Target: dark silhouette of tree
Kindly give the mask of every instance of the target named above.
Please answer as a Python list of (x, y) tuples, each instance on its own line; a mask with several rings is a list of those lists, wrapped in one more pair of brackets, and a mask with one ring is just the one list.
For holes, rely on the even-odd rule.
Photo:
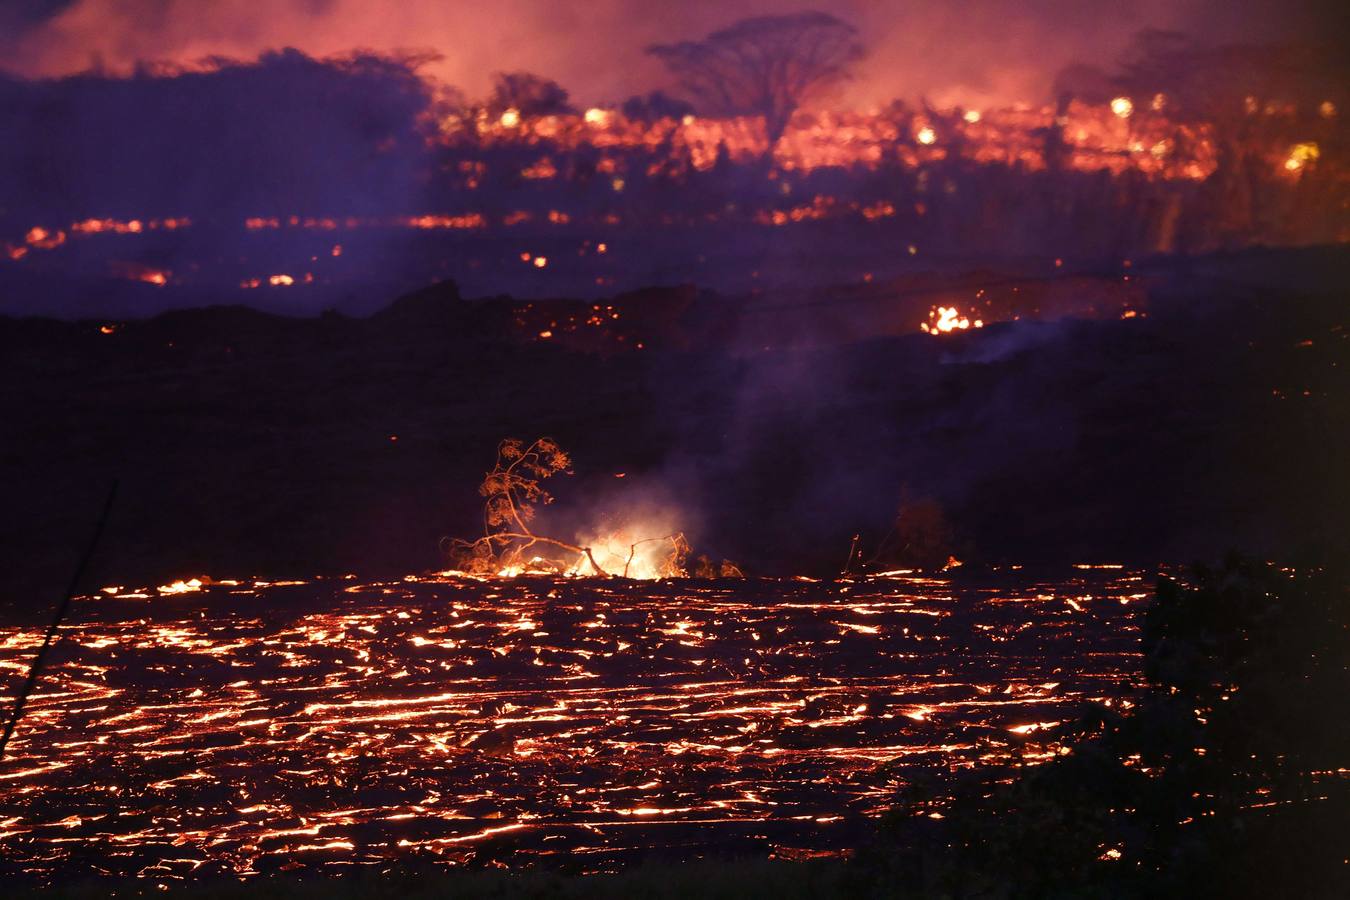
[(814, 11), (790, 15), (747, 18), (697, 41), (652, 45), (646, 51), (663, 62), (704, 112), (721, 115), (756, 115), (764, 118), (770, 151), (783, 134), (794, 112), (815, 94), (849, 76), (851, 67), (865, 54), (856, 29), (833, 15)]
[(906, 493), (902, 498), (891, 530), (880, 544), (869, 565), (892, 566), (912, 566), (928, 569), (939, 569), (947, 565), (955, 550), (955, 534), (941, 504), (934, 498), (912, 498)]
[(1118, 92), (1117, 82), (1109, 72), (1095, 65), (1076, 63), (1065, 67), (1058, 72), (1052, 86), (1052, 93), (1055, 99), (1057, 115), (1062, 116), (1067, 113), (1072, 102), (1076, 100), (1088, 104), (1098, 105), (1108, 103)]
[(1074, 63), (1058, 72), (1053, 88), (1062, 115), (1071, 100), (1100, 105), (1115, 96), (1129, 96), (1138, 112), (1151, 108), (1156, 97), (1158, 110), (1179, 121), (1203, 122), (1230, 128), (1238, 122), (1260, 121), (1260, 115), (1275, 107), (1292, 107), (1304, 116), (1315, 116), (1323, 101), (1341, 102), (1347, 91), (1335, 54), (1315, 45), (1273, 44), (1209, 45), (1181, 32), (1147, 29), (1138, 32), (1110, 72), (1096, 65)]
[[(1130, 99), (1134, 117), (1160, 115), (1173, 124), (1204, 130), (1214, 144), (1216, 169), (1208, 187), (1210, 228), (1221, 244), (1248, 244), (1259, 230), (1273, 172), (1268, 159), (1318, 131), (1325, 125), (1324, 103), (1343, 110), (1346, 93), (1343, 65), (1333, 48), (1315, 45), (1265, 43), (1213, 45), (1176, 31), (1146, 29), (1136, 34), (1110, 74), (1093, 66), (1075, 65), (1062, 70), (1055, 82), (1061, 117), (1073, 99), (1100, 104), (1114, 95)], [(1179, 147), (1192, 138), (1183, 126), (1175, 129), (1173, 145)]]
[(568, 114), (576, 111), (569, 105), (569, 93), (555, 81), (527, 72), (497, 73), (494, 79), (494, 87), (488, 103), (488, 111), (494, 115), (499, 115), (509, 109), (515, 109), (521, 116), (531, 117)]
[(695, 112), (695, 107), (689, 103), (658, 90), (645, 95), (634, 95), (624, 102), (621, 108), (623, 115), (630, 120), (652, 123), (665, 119), (679, 120)]
[(1065, 67), (1057, 73), (1052, 86), (1052, 93), (1055, 99), (1055, 115), (1052, 121), (1039, 132), (1047, 168), (1055, 172), (1063, 171), (1067, 166), (1072, 151), (1064, 138), (1064, 128), (1071, 105), (1076, 101), (1091, 105), (1105, 105), (1119, 93), (1115, 78), (1105, 70), (1095, 65), (1076, 63)]

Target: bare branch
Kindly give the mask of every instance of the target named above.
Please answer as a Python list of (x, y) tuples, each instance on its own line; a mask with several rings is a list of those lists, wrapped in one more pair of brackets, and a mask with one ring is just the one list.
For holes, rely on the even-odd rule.
[[(539, 569), (538, 563), (546, 562), (545, 571), (577, 574), (583, 559), (596, 576), (614, 577), (597, 559), (592, 548), (538, 534), (528, 525), (538, 504), (551, 502), (553, 498), (541, 485), (542, 481), (561, 472), (570, 474), (571, 460), (565, 451), (551, 438), (540, 438), (528, 445), (517, 439), (505, 439), (499, 444), (494, 467), (484, 475), (478, 491), (484, 498), (484, 535), (473, 540), (455, 539), (443, 544), (460, 568), (480, 574), (499, 574), (514, 567)], [(657, 541), (671, 541), (672, 557), (660, 570), (661, 574), (678, 574), (690, 547), (682, 533), (643, 539), (630, 545), (628, 558), (623, 567), (623, 576), (627, 578), (638, 546)], [(574, 555), (567, 563), (526, 557), (526, 553), (540, 544)]]
[(851, 66), (865, 53), (854, 27), (822, 11), (790, 15), (747, 18), (708, 36), (702, 41), (648, 46), (647, 52), (663, 61), (687, 92), (704, 103), (704, 112), (729, 116), (752, 115), (763, 117), (771, 151), (797, 109), (816, 92), (847, 77)]

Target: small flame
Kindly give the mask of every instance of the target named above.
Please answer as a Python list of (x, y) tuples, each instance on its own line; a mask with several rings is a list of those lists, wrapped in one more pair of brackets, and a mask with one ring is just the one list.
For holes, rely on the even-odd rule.
[(982, 319), (977, 318), (972, 320), (967, 316), (961, 315), (956, 307), (937, 306), (929, 314), (929, 321), (921, 323), (920, 327), (923, 332), (933, 335), (945, 334), (960, 330), (967, 330), (973, 327), (978, 329), (985, 327)]
[(1303, 142), (1294, 145), (1285, 161), (1284, 166), (1287, 171), (1294, 172), (1300, 171), (1309, 163), (1317, 160), (1320, 155), (1320, 146), (1315, 142)]
[(194, 578), (187, 580), (178, 580), (170, 584), (157, 587), (158, 593), (165, 594), (180, 594), (200, 591), (205, 583), (202, 578)]
[[(653, 580), (683, 576), (682, 558), (688, 547), (683, 536), (679, 534), (657, 537), (637, 537), (633, 535), (657, 533), (655, 529), (626, 528), (583, 542), (581, 546), (588, 546), (597, 564), (609, 574), (616, 574), (639, 580)], [(589, 556), (582, 554), (570, 568), (568, 574), (577, 575), (595, 575)]]

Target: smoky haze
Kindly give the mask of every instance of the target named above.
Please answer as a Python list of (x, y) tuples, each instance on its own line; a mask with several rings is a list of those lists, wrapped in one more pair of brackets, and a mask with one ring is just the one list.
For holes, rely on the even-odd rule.
[[(250, 59), (267, 50), (290, 46), (319, 57), (362, 47), (382, 52), (410, 48), (435, 50), (444, 57), (428, 71), (476, 96), (486, 92), (493, 71), (530, 70), (558, 79), (583, 103), (608, 102), (667, 84), (665, 74), (642, 50), (652, 42), (697, 38), (740, 17), (801, 11), (804, 4), (779, 0), (698, 0), (662, 5), (644, 0), (588, 0), (584, 3), (549, 0), (504, 0), (491, 4), (429, 0), (402, 0), (395, 15), (379, 0), (275, 0), (265, 6), (246, 0), (22, 0), (0, 13), (0, 48), (11, 71), (29, 77), (63, 75), (95, 68), (124, 73), (141, 61), (189, 62), (216, 54)], [(1043, 100), (1056, 70), (1072, 61), (1113, 59), (1137, 30), (1149, 27), (1188, 31), (1210, 42), (1333, 39), (1334, 7), (1324, 2), (1283, 3), (1272, 0), (1154, 0), (1111, 4), (1061, 0), (980, 0), (919, 4), (894, 0), (839, 0), (830, 10), (860, 27), (871, 54), (838, 101), (860, 106), (922, 95), (940, 103), (1000, 103)]]
[[(319, 62), (293, 51), (265, 54), (256, 62), (173, 78), (115, 78), (79, 77), (50, 81), (0, 80), (0, 123), (9, 134), (23, 137), (0, 146), (0, 161), (23, 176), (0, 187), (0, 207), (9, 212), (24, 210), (32, 221), (66, 220), (84, 215), (173, 216), (183, 209), (232, 217), (332, 212), (336, 202), (341, 214), (403, 211), (414, 202), (421, 148), (415, 120), (427, 105), (427, 86), (401, 62), (374, 56)], [(320, 148), (322, 152), (298, 152), (302, 148)]]

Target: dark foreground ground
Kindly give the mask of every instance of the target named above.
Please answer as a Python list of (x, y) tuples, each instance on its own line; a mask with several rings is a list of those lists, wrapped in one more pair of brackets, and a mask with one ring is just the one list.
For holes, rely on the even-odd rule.
[[(837, 572), (857, 532), (868, 555), (881, 546), (902, 502), (924, 505), (936, 542), (971, 562), (1142, 561), (1192, 558), (1237, 545), (1278, 559), (1315, 558), (1343, 550), (1350, 527), (1347, 284), (1350, 252), (1328, 248), (1140, 265), (1083, 281), (986, 273), (971, 281), (876, 283), (801, 296), (726, 298), (685, 290), (652, 291), (601, 304), (467, 302), (448, 286), (407, 297), (369, 318), (284, 319), (234, 307), (170, 313), (140, 322), (0, 320), (0, 599), (11, 609), (45, 608), (66, 582), (113, 478), (122, 485), (89, 584), (154, 583), (203, 573), (219, 577), (403, 573), (440, 565), (438, 539), (480, 530), (477, 484), (500, 438), (551, 435), (574, 455), (576, 476), (559, 485), (547, 527), (568, 538), (639, 507), (686, 530), (700, 549), (758, 572)], [(983, 329), (936, 338), (917, 332), (925, 310), (941, 302), (984, 303), (983, 289), (1001, 297)]]
[(129, 883), (113, 889), (104, 881), (43, 890), (40, 896), (90, 900), (107, 897), (115, 889), (118, 896), (221, 898), (285, 897), (306, 900), (453, 898), (460, 900), (561, 900), (651, 898), (712, 898), (730, 900), (759, 897), (786, 900), (874, 895), (873, 875), (836, 860), (804, 861), (770, 861), (737, 859), (675, 865), (657, 864), (635, 866), (616, 874), (583, 876), (542, 873), (477, 872), (405, 869), (360, 874), (347, 879), (294, 876), (280, 876), (264, 882), (221, 881), (189, 885), (163, 891)]

